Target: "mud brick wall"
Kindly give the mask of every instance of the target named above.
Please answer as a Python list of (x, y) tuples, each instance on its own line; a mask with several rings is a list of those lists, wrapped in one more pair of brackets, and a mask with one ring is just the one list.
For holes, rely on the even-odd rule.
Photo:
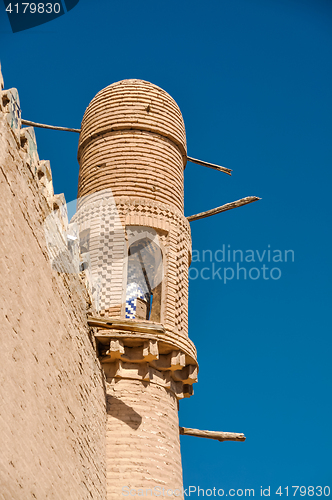
[(61, 274), (52, 268), (45, 243), (44, 220), (50, 209), (51, 191), (38, 181), (46, 162), (39, 162), (37, 152), (29, 153), (33, 129), (27, 141), (27, 129), (21, 129), (20, 119), (10, 120), (10, 100), (5, 96), (0, 105), (0, 324), (1, 331), (0, 372), (1, 382), (0, 405), (0, 498), (5, 500), (52, 499), (67, 500), (106, 499), (105, 439), (106, 429), (106, 407), (103, 375), (92, 342), (86, 318), (89, 299), (79, 274)]

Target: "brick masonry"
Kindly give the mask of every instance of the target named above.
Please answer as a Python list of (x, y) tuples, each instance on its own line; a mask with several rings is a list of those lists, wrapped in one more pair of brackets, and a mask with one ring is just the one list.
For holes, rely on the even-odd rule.
[[(97, 335), (102, 363), (107, 379), (107, 494), (109, 500), (119, 499), (122, 487), (129, 486), (143, 490), (159, 486), (179, 493), (177, 497), (182, 498), (182, 473), (177, 410), (177, 400), (193, 395), (193, 385), (197, 380), (196, 348), (188, 337), (188, 270), (191, 259), (191, 241), (190, 226), (184, 215), (184, 185), (183, 172), (186, 162), (186, 137), (183, 119), (177, 104), (165, 91), (150, 83), (140, 80), (123, 80), (103, 89), (92, 100), (83, 116), (78, 153), (80, 168), (78, 189), (79, 209), (75, 219), (82, 231), (90, 231), (92, 245), (90, 249), (91, 271), (99, 276), (92, 285), (93, 293), (98, 295), (98, 314), (108, 317), (137, 320), (137, 298), (146, 301), (145, 311), (149, 311), (151, 295), (153, 309), (155, 300), (160, 300), (153, 320), (164, 328), (164, 335), (145, 335), (135, 329), (131, 332), (100, 329)], [(159, 247), (161, 254), (162, 279), (153, 290), (145, 269), (153, 269), (153, 264), (144, 268), (142, 253), (148, 240)], [(131, 243), (146, 241), (136, 256), (130, 253)], [(115, 244), (117, 223), (122, 229)], [(135, 273), (128, 262), (135, 263)], [(143, 274), (138, 272), (140, 264), (144, 270)]]
[(157, 487), (175, 490), (179, 489), (179, 498), (181, 498), (182, 474), (178, 424), (177, 400), (173, 393), (168, 391), (156, 384), (126, 379), (118, 379), (110, 378), (106, 384), (107, 388), (108, 417), (107, 430), (108, 467), (107, 472), (108, 499), (120, 499), (122, 495), (122, 488), (127, 487), (137, 490)]

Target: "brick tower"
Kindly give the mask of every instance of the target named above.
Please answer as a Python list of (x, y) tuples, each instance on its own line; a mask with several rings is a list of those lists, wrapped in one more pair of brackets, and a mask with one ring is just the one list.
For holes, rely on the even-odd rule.
[(190, 226), (183, 213), (184, 198), (183, 171), (187, 160), (185, 129), (181, 113), (175, 101), (162, 89), (148, 82), (137, 80), (124, 80), (106, 87), (97, 94), (87, 108), (83, 118), (78, 151), (80, 168), (78, 194), (78, 209), (75, 219), (79, 227), (81, 250), (96, 311), (89, 323), (95, 326), (100, 358), (106, 377), (107, 409), (107, 486), (109, 499), (118, 499), (131, 488), (136, 491), (157, 487), (174, 492), (176, 497), (182, 498), (182, 473), (179, 436), (178, 401), (192, 394), (192, 384), (197, 381), (196, 349), (188, 337), (188, 269), (191, 258), (191, 241)]

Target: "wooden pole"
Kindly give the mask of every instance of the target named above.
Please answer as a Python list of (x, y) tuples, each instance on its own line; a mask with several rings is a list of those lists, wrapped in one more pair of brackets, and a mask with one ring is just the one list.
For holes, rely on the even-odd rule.
[[(72, 128), (55, 126), (48, 125), (30, 121), (22, 119), (21, 122), (24, 125), (47, 129), (72, 132), (81, 133), (81, 129)], [(218, 165), (207, 162), (187, 156), (187, 160), (193, 163), (223, 172), (229, 175), (231, 175), (232, 170)]]
[(182, 427), (179, 427), (179, 431), (180, 435), (186, 435), (205, 438), (217, 440), (221, 442), (226, 441), (232, 441), (243, 442), (247, 439), (243, 433), (236, 433), (216, 431), (210, 431), (194, 429)]
[(200, 160), (187, 156), (187, 160), (193, 163), (203, 166), (220, 171), (225, 173), (231, 176), (232, 174), (231, 175), (232, 170), (215, 164), (210, 163)]
[(166, 333), (165, 329), (162, 325), (158, 323), (148, 322), (144, 322), (133, 320), (127, 319), (123, 319), (107, 317), (100, 317), (88, 316), (87, 322), (89, 326), (96, 327), (101, 327), (105, 329), (112, 329), (128, 331), (133, 331), (147, 333), (164, 334)]
[(21, 119), (22, 124), (35, 127), (49, 129), (56, 130), (73, 132), (80, 133), (81, 131), (82, 130), (78, 129), (63, 127), (52, 126), (43, 124), (36, 123), (31, 121), (25, 120)]
[(262, 198), (251, 196), (250, 196), (224, 205), (207, 211), (190, 216), (186, 217), (189, 222), (197, 220), (215, 215), (220, 213), (226, 211), (245, 205), (261, 199)]

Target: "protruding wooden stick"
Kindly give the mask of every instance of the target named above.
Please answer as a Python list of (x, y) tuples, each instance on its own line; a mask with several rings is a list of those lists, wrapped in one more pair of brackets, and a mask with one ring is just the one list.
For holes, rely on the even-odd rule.
[(224, 205), (207, 211), (190, 216), (186, 217), (189, 222), (197, 220), (215, 215), (219, 213), (233, 209), (253, 202), (261, 199), (262, 198), (251, 196), (250, 196)]
[(35, 127), (49, 129), (56, 130), (74, 132), (79, 133), (82, 131), (79, 129), (70, 128), (64, 127), (53, 126), (42, 124), (36, 123), (31, 121), (25, 120), (21, 119), (22, 124)]
[(123, 319), (108, 317), (102, 317), (88, 316), (88, 322), (89, 326), (96, 327), (101, 327), (107, 329), (112, 329), (130, 331), (134, 331), (146, 333), (165, 333), (165, 328), (161, 324), (150, 322), (144, 322), (133, 320), (127, 319)]
[(193, 163), (220, 171), (225, 173), (231, 176), (232, 174), (231, 175), (232, 170), (215, 164), (210, 163), (200, 160), (187, 156), (187, 160)]
[(222, 442), (225, 441), (234, 441), (243, 442), (247, 439), (243, 433), (236, 433), (216, 431), (210, 431), (194, 429), (182, 427), (179, 427), (179, 431), (180, 435), (188, 435), (192, 436), (205, 438), (217, 440)]

